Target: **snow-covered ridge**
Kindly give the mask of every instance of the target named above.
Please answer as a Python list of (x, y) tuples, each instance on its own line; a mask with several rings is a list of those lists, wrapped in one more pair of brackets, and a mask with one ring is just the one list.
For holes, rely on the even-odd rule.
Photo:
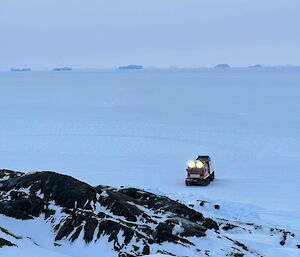
[[(193, 203), (189, 202), (189, 206), (181, 202), (136, 188), (117, 188), (106, 186), (93, 187), (72, 177), (52, 172), (37, 172), (25, 175), (11, 171), (9, 178), (1, 182), (0, 189), (0, 247), (5, 256), (13, 256), (19, 251), (28, 249), (32, 252), (49, 251), (54, 254), (49, 256), (82, 256), (83, 252), (89, 256), (98, 256), (99, 252), (107, 256), (139, 256), (145, 254), (168, 254), (174, 256), (265, 256), (265, 249), (260, 245), (254, 247), (250, 240), (248, 245), (245, 241), (258, 237), (269, 244), (293, 254), (300, 254), (298, 235), (286, 229), (242, 221), (238, 219), (227, 219), (222, 206), (218, 205), (210, 205), (215, 210), (209, 214), (207, 207), (211, 203), (195, 198)], [(8, 172), (1, 169), (0, 176), (6, 177)], [(205, 216), (201, 213), (202, 208), (205, 212)]]

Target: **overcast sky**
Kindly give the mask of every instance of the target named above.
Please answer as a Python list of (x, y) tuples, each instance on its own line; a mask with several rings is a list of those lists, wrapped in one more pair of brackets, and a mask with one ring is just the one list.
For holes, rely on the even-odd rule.
[(0, 0), (0, 69), (29, 66), (35, 69), (46, 69), (56, 66), (69, 66), (81, 68), (97, 68), (112, 67), (130, 63), (161, 67), (175, 66), (186, 67), (210, 66), (219, 63), (228, 63), (234, 66), (241, 66), (259, 63), (267, 65), (300, 65), (300, 0)]

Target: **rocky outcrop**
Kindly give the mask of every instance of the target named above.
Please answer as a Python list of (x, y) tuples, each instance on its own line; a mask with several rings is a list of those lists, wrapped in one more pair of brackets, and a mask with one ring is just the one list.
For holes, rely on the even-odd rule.
[[(51, 225), (53, 238), (53, 246), (57, 247), (67, 244), (71, 245), (79, 240), (83, 240), (88, 244), (96, 244), (100, 242), (106, 242), (115, 252), (118, 257), (129, 257), (145, 255), (152, 253), (164, 253), (175, 257), (183, 249), (201, 253), (207, 256), (260, 256), (262, 255), (243, 243), (231, 238), (231, 232), (253, 233), (266, 231), (272, 235), (281, 239), (278, 245), (285, 246), (287, 241), (295, 240), (295, 234), (283, 229), (262, 227), (254, 224), (217, 218), (213, 219), (206, 217), (200, 212), (202, 208), (209, 208), (217, 213), (221, 210), (219, 206), (200, 200), (188, 206), (165, 196), (155, 194), (136, 188), (117, 188), (101, 185), (93, 187), (70, 176), (64, 175), (49, 171), (30, 173), (15, 172), (10, 170), (0, 170), (0, 214), (20, 220), (32, 220), (36, 219), (40, 222), (42, 217), (47, 223)], [(27, 235), (17, 236), (4, 227), (0, 227), (0, 247), (17, 246), (19, 242), (26, 238), (32, 240)], [(205, 245), (208, 241), (219, 246), (211, 250)]]
[[(43, 214), (47, 221), (52, 222), (55, 233), (55, 238), (57, 242), (64, 240), (75, 242), (82, 234), (86, 244), (97, 240), (104, 236), (108, 237), (108, 242), (112, 242), (115, 250), (125, 256), (144, 254), (150, 253), (151, 245), (167, 242), (188, 246), (193, 244), (187, 237), (205, 237), (207, 230), (219, 230), (217, 222), (206, 218), (200, 213), (184, 205), (165, 196), (161, 196), (135, 188), (116, 188), (105, 186), (93, 187), (72, 177), (48, 171), (31, 173), (27, 174), (5, 170), (0, 170), (0, 176), (2, 180), (0, 186), (0, 213), (17, 219), (33, 219)], [(60, 220), (56, 216), (57, 206), (60, 210)], [(119, 239), (122, 234), (122, 240)]]
[(11, 170), (3, 169), (1, 170), (0, 171), (0, 182), (4, 180), (6, 180), (10, 178), (19, 177), (25, 174), (21, 172), (16, 172)]
[(9, 241), (0, 237), (0, 248), (4, 247), (5, 246), (16, 246), (16, 245)]

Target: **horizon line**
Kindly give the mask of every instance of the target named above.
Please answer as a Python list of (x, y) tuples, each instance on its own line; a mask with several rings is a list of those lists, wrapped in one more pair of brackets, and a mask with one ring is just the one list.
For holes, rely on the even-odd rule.
[[(192, 69), (231, 69), (254, 68), (299, 68), (300, 64), (298, 65), (285, 64), (277, 65), (269, 65), (257, 64), (245, 66), (231, 66), (226, 63), (222, 63), (212, 66), (178, 66), (174, 65), (166, 66), (144, 66), (141, 64), (129, 64), (120, 66), (100, 67), (85, 67), (87, 68), (72, 66), (56, 66), (45, 68), (34, 68), (34, 69), (29, 66), (16, 66), (5, 69), (0, 69), (1, 72), (9, 71), (10, 72), (23, 72), (46, 71), (60, 72), (64, 71), (67, 72), (87, 70), (93, 71), (100, 70), (131, 70), (129, 69), (121, 69), (119, 68), (134, 65), (139, 65), (143, 68), (139, 69), (130, 69), (133, 70), (159, 70), (157, 69), (164, 70), (174, 70), (179, 69), (177, 70)], [(62, 70), (67, 67), (70, 70)], [(54, 70), (56, 69), (63, 69), (61, 70)]]

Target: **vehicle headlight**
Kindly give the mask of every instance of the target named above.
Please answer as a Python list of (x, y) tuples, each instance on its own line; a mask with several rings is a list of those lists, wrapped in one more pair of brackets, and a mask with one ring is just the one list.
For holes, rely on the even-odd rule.
[(196, 167), (199, 168), (203, 168), (204, 166), (203, 162), (199, 161), (196, 162)]
[(196, 166), (194, 161), (190, 161), (189, 163), (188, 161), (188, 167), (190, 168), (194, 168)]

